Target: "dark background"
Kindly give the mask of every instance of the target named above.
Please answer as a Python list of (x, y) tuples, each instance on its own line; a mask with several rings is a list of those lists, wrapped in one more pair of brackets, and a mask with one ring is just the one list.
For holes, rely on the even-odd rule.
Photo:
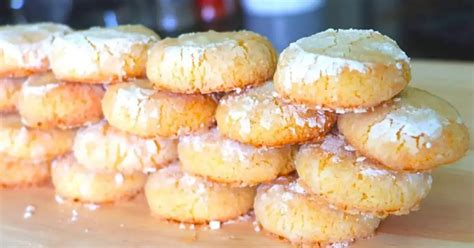
[[(267, 36), (280, 51), (292, 41), (328, 28), (372, 28), (395, 39), (410, 57), (464, 60), (474, 60), (474, 0), (293, 0), (134, 0), (0, 0), (0, 24), (7, 24), (46, 21), (63, 22), (78, 30), (94, 26), (111, 26), (119, 24), (140, 23), (152, 28), (162, 36), (173, 36), (185, 32), (206, 30), (210, 29), (221, 30), (249, 29)], [(275, 10), (271, 13), (254, 10), (255, 3)], [(293, 5), (309, 5), (298, 11), (291, 11)]]

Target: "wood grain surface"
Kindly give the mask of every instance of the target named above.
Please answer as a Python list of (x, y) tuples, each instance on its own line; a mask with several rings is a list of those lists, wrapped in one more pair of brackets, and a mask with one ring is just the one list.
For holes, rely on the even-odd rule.
[[(101, 207), (94, 212), (82, 206), (68, 203), (59, 204), (54, 201), (54, 190), (50, 187), (22, 190), (0, 190), (0, 247), (163, 247), (289, 247), (289, 244), (261, 232), (255, 232), (251, 221), (225, 225), (219, 230), (180, 230), (177, 224), (159, 221), (150, 217), (143, 195), (130, 202), (126, 202)], [(427, 199), (422, 203), (421, 210), (406, 216), (390, 217), (380, 226), (375, 237), (355, 242), (351, 247), (474, 247), (474, 158), (472, 141), (474, 132), (474, 63), (426, 61), (415, 60), (412, 64), (413, 76), (412, 85), (420, 87), (446, 99), (458, 109), (469, 128), (471, 137), (470, 149), (465, 157), (454, 165), (444, 167), (434, 172), (433, 188)], [(36, 211), (30, 219), (22, 218), (27, 205), (35, 205)], [(73, 210), (78, 211), (77, 219), (73, 218)]]

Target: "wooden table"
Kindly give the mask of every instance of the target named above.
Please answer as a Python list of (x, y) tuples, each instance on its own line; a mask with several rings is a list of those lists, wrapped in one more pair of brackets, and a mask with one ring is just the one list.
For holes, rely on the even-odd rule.
[[(140, 196), (133, 201), (110, 206), (105, 206), (93, 211), (78, 205), (66, 204), (57, 204), (54, 199), (54, 193), (52, 187), (24, 190), (0, 190), (0, 247), (190, 247), (289, 247), (287, 243), (254, 231), (251, 221), (241, 223), (225, 225), (218, 231), (202, 230), (180, 230), (178, 225), (158, 221), (150, 217), (143, 196)], [(474, 247), (474, 160), (473, 147), (472, 142), (466, 156), (456, 164), (436, 170), (433, 174), (434, 178), (433, 188), (428, 198), (423, 202), (421, 210), (406, 216), (388, 218), (380, 227), (375, 238), (356, 242), (353, 247)], [(474, 63), (441, 62), (414, 60), (413, 65), (413, 85), (418, 86), (446, 99), (458, 109), (469, 128), (472, 141), (474, 132)], [(22, 217), (27, 205), (34, 205), (36, 210), (33, 216), (27, 220)], [(72, 218), (72, 210), (78, 211), (77, 221)]]

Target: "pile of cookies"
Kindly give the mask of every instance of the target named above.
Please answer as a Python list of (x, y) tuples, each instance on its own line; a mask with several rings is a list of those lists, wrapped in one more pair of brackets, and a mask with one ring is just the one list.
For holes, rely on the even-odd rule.
[[(464, 155), (468, 146), (468, 132), (456, 110), (447, 102), (424, 91), (407, 86), (410, 80), (410, 70), (409, 59), (393, 40), (372, 30), (328, 30), (296, 41), (283, 51), (279, 58), (274, 80), (275, 89), (281, 99), (313, 109), (321, 109), (338, 113), (337, 126), (323, 138), (301, 145), (296, 154), (294, 161), (299, 178), (280, 178), (272, 183), (260, 186), (254, 204), (256, 218), (265, 229), (296, 243), (330, 243), (347, 242), (372, 235), (382, 219), (390, 214), (403, 215), (418, 209), (421, 200), (425, 198), (430, 190), (432, 182), (430, 171), (438, 166), (456, 161)], [(219, 128), (221, 123), (217, 114)]]
[(403, 215), (417, 209), (430, 190), (432, 182), (430, 171), (438, 166), (456, 161), (464, 155), (469, 142), (467, 130), (456, 110), (447, 102), (424, 91), (406, 86), (410, 81), (410, 60), (392, 39), (371, 30), (329, 30), (295, 41), (278, 56), (267, 38), (248, 31), (192, 33), (162, 40), (152, 31), (142, 26), (134, 25), (73, 31), (59, 24), (34, 24), (0, 27), (0, 112), (0, 186), (13, 187), (40, 184), (48, 179), (50, 163), (52, 180), (58, 195), (63, 198), (84, 203), (105, 203), (131, 198), (143, 189), (152, 214), (159, 218), (193, 225), (209, 223), (212, 230), (223, 222), (235, 219), (254, 210), (256, 220), (265, 230), (299, 244), (332, 244), (370, 237), (387, 214)]
[[(41, 184), (49, 180), (49, 169), (51, 161), (55, 158), (69, 152), (74, 138), (74, 131), (69, 128), (68, 123), (64, 123), (58, 120), (64, 116), (57, 116), (62, 109), (56, 105), (64, 100), (58, 97), (50, 97), (47, 91), (54, 91), (61, 95), (65, 93), (62, 88), (55, 84), (45, 86), (43, 74), (49, 70), (50, 66), (48, 57), (51, 49), (51, 45), (56, 37), (69, 33), (71, 29), (64, 25), (44, 23), (44, 24), (9, 26), (0, 27), (0, 178), (0, 187), (30, 186)], [(18, 112), (22, 114), (21, 118)], [(65, 104), (69, 104), (66, 100)]]

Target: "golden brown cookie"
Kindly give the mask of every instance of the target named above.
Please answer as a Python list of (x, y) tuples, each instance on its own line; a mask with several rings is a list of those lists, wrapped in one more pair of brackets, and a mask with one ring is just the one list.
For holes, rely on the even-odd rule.
[(356, 30), (352, 29), (344, 30), (327, 29), (328, 30), (301, 39), (291, 44), (280, 55), (276, 72), (274, 76), (275, 88), (282, 97), (298, 103), (340, 111), (369, 108), (390, 99), (404, 89), (410, 80), (410, 70), (409, 59), (393, 40), (373, 30)]
[(276, 53), (270, 42), (265, 37), (249, 31), (223, 32), (207, 31), (209, 32), (190, 33), (181, 35), (176, 38), (167, 38), (153, 46), (150, 51), (147, 67), (147, 76), (153, 84), (157, 88), (179, 93), (201, 93), (224, 92), (260, 84), (271, 78), (275, 70), (276, 62)]
[(361, 154), (374, 160), (393, 170), (418, 171), (429, 170), (441, 165), (454, 162), (462, 157), (468, 149), (469, 139), (468, 131), (456, 109), (446, 101), (425, 91), (415, 88), (409, 87), (392, 101), (377, 107), (373, 111), (360, 114), (349, 114), (341, 115), (338, 120), (338, 126), (340, 131), (345, 137), (348, 143), (357, 149)]
[(216, 101), (210, 96), (195, 94), (178, 94), (153, 90), (150, 83), (146, 80), (138, 80), (128, 83), (122, 83), (109, 86), (103, 99), (102, 103), (102, 107), (105, 117), (111, 125), (121, 130), (144, 137), (164, 136), (167, 137), (188, 134), (198, 131), (207, 129), (214, 124), (214, 116), (217, 105)]
[(210, 182), (200, 178), (192, 176), (182, 171), (177, 163), (161, 169), (149, 176), (148, 180), (145, 187), (145, 193), (152, 215), (161, 218), (182, 222), (195, 223), (205, 223), (211, 221), (224, 221), (236, 218), (248, 212), (252, 207), (255, 195), (255, 187), (231, 187), (227, 185)]
[(0, 78), (5, 77), (23, 77), (40, 72), (44, 72), (50, 69), (49, 57), (52, 44), (55, 39), (71, 31), (71, 29), (65, 25), (52, 23), (34, 23), (32, 24), (12, 25), (0, 26)]
[(148, 50), (151, 45), (156, 42), (159, 38), (154, 32), (140, 25), (128, 25), (111, 28), (94, 27), (87, 30), (77, 31), (56, 39), (53, 44), (52, 53), (50, 58), (51, 62), (51, 67), (54, 73), (59, 79), (67, 81), (100, 84), (124, 81), (131, 78), (140, 78), (145, 76), (145, 70)]
[(432, 180), (430, 173), (404, 172), (397, 172), (384, 169), (378, 164), (362, 156), (358, 157), (353, 149), (346, 143), (341, 135), (328, 134), (322, 143), (303, 145), (296, 155), (295, 163), (302, 184), (312, 193), (321, 197), (334, 206), (349, 213), (361, 213), (385, 217), (389, 214), (402, 215), (407, 214), (411, 211), (419, 209), (419, 204), (428, 194), (431, 188)]
[(118, 172), (93, 172), (88, 170), (83, 166), (77, 162), (73, 155), (70, 154), (53, 160), (51, 171), (52, 179), (57, 195), (71, 201), (87, 203), (107, 203), (130, 199), (141, 192), (146, 181), (147, 176), (141, 172), (136, 172), (129, 174), (122, 174)]
[(19, 93), (21, 90), (22, 85), (26, 78), (10, 78), (6, 77), (4, 78), (0, 78), (0, 113), (13, 113), (17, 111), (16, 105), (18, 100)]
[(310, 109), (306, 107), (282, 102), (277, 96), (272, 84), (268, 81), (265, 85), (247, 90), (239, 94), (233, 93), (222, 98), (219, 103), (216, 113), (216, 119), (221, 134), (230, 138), (241, 142), (258, 146), (278, 146), (305, 142), (320, 139), (325, 133), (329, 131), (336, 121), (336, 115), (332, 113), (318, 110)]
[(129, 134), (111, 127), (107, 122), (103, 121), (96, 124), (83, 128), (78, 131), (74, 141), (73, 150), (75, 156), (80, 164), (89, 170), (94, 171), (103, 171), (112, 172), (117, 171), (128, 174), (138, 171), (147, 171), (162, 167), (177, 159), (177, 140), (158, 137), (148, 139)]
[(42, 184), (48, 181), (50, 175), (49, 171), (50, 163), (49, 161), (39, 162), (34, 162), (26, 160), (18, 160), (9, 158), (4, 156), (0, 156), (0, 188), (20, 188), (24, 187), (37, 186)]
[(8, 115), (0, 115), (0, 155), (10, 157), (13, 159), (26, 160), (34, 162), (47, 161), (51, 160), (56, 157), (70, 152), (75, 134), (75, 130), (61, 130), (57, 129), (43, 130), (36, 129), (23, 126), (20, 120), (20, 116), (15, 114), (10, 114)]
[(47, 73), (34, 75), (28, 78), (23, 85), (18, 101), (18, 110), (22, 118), (22, 123), (27, 126), (36, 128), (47, 129), (55, 128), (66, 129), (74, 128), (97, 122), (102, 119), (101, 100), (105, 90), (99, 85), (92, 85), (76, 83), (67, 83), (57, 80), (51, 72)]
[(294, 148), (290, 146), (286, 146), (279, 148), (259, 148), (244, 144), (222, 137), (217, 129), (213, 129), (207, 132), (180, 137), (178, 147), (178, 154), (184, 171), (196, 175), (215, 181), (222, 183), (227, 183), (235, 185), (251, 186), (270, 181), (281, 175), (285, 175), (294, 171), (293, 156), (292, 158)]
[(254, 205), (255, 216), (257, 220), (264, 229), (269, 232), (284, 238), (295, 244), (304, 245), (325, 245), (335, 243), (346, 243), (351, 242), (356, 239), (366, 238), (372, 236), (380, 222), (379, 218), (363, 215), (351, 215), (335, 209), (331, 208), (321, 201), (308, 195), (306, 191), (296, 182), (294, 178), (286, 178), (280, 177), (271, 184), (263, 184), (258, 187), (257, 194)]

